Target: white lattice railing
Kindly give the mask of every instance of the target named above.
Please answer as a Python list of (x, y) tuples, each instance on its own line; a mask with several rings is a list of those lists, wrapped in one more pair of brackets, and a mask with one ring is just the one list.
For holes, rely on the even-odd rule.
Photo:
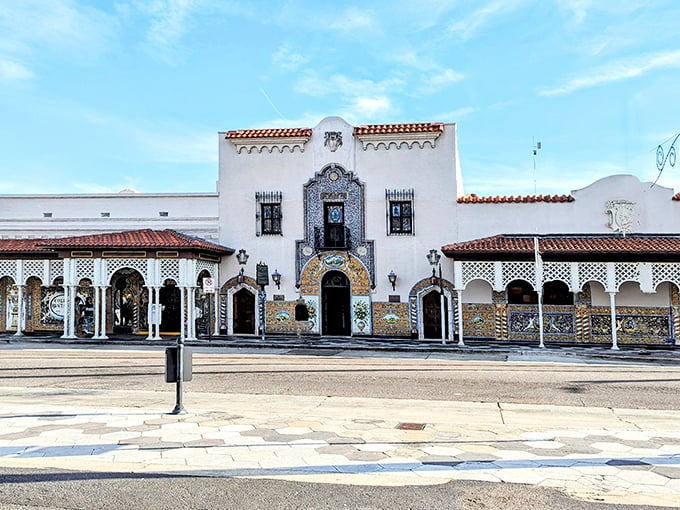
[[(463, 261), (460, 266), (462, 287), (466, 288), (471, 281), (478, 280), (486, 281), (495, 290), (501, 290), (514, 280), (523, 280), (533, 285), (537, 283), (541, 284), (551, 281), (563, 281), (573, 292), (577, 292), (590, 282), (598, 282), (608, 291), (616, 292), (624, 282), (638, 283), (644, 292), (654, 292), (661, 283), (670, 282), (680, 288), (680, 263), (649, 263), (623, 262), (619, 263), (593, 262), (542, 262), (541, 282), (536, 282), (536, 262), (505, 261), (501, 262), (479, 261)], [(496, 288), (497, 284), (501, 284), (503, 288)]]
[(536, 280), (536, 266), (534, 262), (502, 262), (502, 284), (504, 288), (511, 282), (515, 280), (524, 280), (533, 285)]
[(120, 259), (105, 259), (106, 264), (105, 273), (105, 281), (109, 282), (114, 274), (121, 269), (126, 268), (135, 269), (141, 274), (145, 281), (149, 281), (149, 277), (147, 267), (147, 259), (128, 259), (122, 258)]
[(485, 281), (493, 287), (495, 280), (495, 266), (494, 262), (483, 261), (479, 262), (470, 261), (472, 262), (462, 262), (462, 280), (463, 288), (465, 288), (471, 281), (480, 279)]

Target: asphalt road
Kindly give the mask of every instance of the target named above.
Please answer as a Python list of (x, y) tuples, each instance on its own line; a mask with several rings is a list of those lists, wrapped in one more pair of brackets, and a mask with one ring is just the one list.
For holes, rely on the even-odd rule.
[[(649, 409), (678, 409), (680, 394), (680, 366), (664, 366), (579, 362), (500, 361), (418, 353), (386, 353), (322, 351), (303, 349), (264, 351), (249, 349), (193, 349), (193, 380), (185, 384), (186, 391), (226, 393), (304, 395), (473, 401)], [(2, 346), (0, 350), (0, 377), (4, 386), (113, 389), (140, 389), (174, 392), (174, 385), (164, 382), (164, 348), (60, 347), (30, 349)]]
[[(680, 367), (619, 364), (508, 362), (479, 359), (447, 359), (443, 356), (298, 350), (272, 352), (251, 350), (196, 349), (193, 358), (193, 380), (185, 385), (186, 393), (207, 391), (221, 393), (317, 395), (434, 399), (669, 409), (677, 409), (677, 396), (680, 392)], [(552, 490), (529, 486), (462, 481), (432, 486), (373, 487), (291, 482), (272, 480), (102, 473), (44, 470), (5, 469), (0, 469), (0, 509), (156, 509), (175, 508), (198, 509), (386, 509), (596, 509), (653, 508), (578, 501)], [(167, 392), (169, 407), (174, 401), (174, 385), (164, 382), (164, 349), (89, 347), (21, 346), (13, 344), (0, 347), (0, 382), (1, 386), (94, 389), (141, 389)]]

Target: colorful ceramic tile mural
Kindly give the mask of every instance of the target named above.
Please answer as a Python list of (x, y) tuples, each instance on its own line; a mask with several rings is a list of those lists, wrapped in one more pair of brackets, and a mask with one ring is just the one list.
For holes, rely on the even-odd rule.
[(474, 338), (494, 338), (495, 334), (495, 329), (494, 312), (495, 308), (493, 304), (463, 304), (464, 330), (464, 336)]
[(410, 335), (409, 312), (408, 303), (399, 303), (373, 302), (373, 332), (375, 335), (404, 336)]

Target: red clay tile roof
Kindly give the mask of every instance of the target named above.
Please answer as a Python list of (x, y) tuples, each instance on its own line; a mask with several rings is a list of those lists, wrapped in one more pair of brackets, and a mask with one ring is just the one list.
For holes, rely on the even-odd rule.
[(570, 195), (541, 195), (511, 196), (489, 196), (481, 197), (474, 194), (469, 194), (458, 198), (457, 203), (524, 203), (547, 202), (554, 203), (573, 202), (575, 199)]
[(131, 231), (86, 235), (52, 239), (40, 241), (39, 245), (51, 248), (79, 248), (102, 249), (181, 249), (197, 250), (223, 254), (232, 254), (235, 250), (208, 241), (169, 229), (161, 230), (142, 229)]
[(45, 253), (47, 250), (38, 244), (43, 242), (43, 239), (0, 239), (0, 253)]
[(522, 259), (534, 259), (534, 237), (538, 238), (539, 252), (544, 259), (551, 260), (603, 260), (607, 259), (616, 260), (627, 259), (639, 261), (651, 261), (671, 258), (675, 260), (680, 256), (680, 234), (635, 234), (623, 236), (618, 234), (586, 234), (542, 235), (534, 236), (529, 234), (523, 235), (500, 235), (464, 242), (449, 244), (442, 247), (442, 251), (446, 256), (460, 260), (489, 260), (495, 258), (499, 260)]
[(353, 133), (355, 135), (382, 134), (391, 134), (429, 132), (444, 132), (444, 123), (403, 123), (401, 124), (389, 124), (367, 125), (358, 126), (354, 128)]
[(292, 137), (310, 137), (312, 134), (312, 128), (280, 128), (278, 129), (252, 129), (228, 131), (226, 135), (226, 139), (232, 139), (269, 138)]

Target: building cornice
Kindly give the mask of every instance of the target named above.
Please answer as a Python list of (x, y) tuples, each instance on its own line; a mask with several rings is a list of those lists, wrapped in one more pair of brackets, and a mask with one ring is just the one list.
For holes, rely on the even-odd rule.
[(387, 150), (393, 147), (399, 150), (404, 144), (408, 149), (412, 149), (416, 144), (419, 148), (423, 149), (427, 143), (431, 148), (435, 148), (436, 141), (445, 129), (443, 123), (416, 123), (414, 124), (392, 124), (359, 126), (354, 129), (354, 137), (361, 142), (363, 150), (367, 150), (370, 146), (376, 151), (381, 145)]

